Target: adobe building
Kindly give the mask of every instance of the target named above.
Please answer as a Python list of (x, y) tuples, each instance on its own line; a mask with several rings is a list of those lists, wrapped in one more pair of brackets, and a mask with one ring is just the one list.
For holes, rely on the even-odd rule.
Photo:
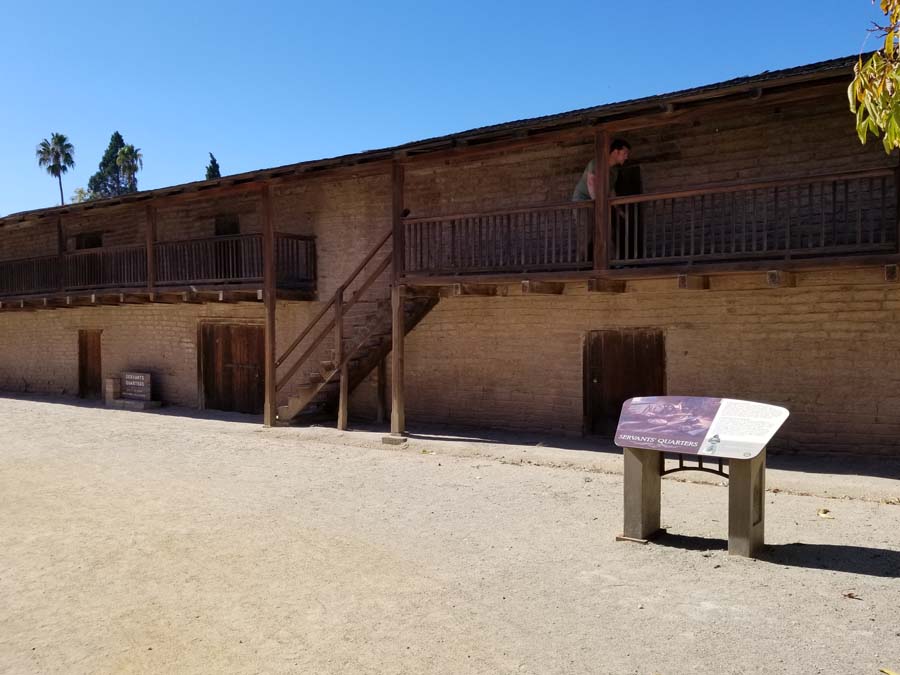
[[(391, 417), (392, 432), (403, 433), (407, 420), (573, 434), (610, 432), (624, 399), (641, 394), (686, 394), (750, 399), (785, 406), (792, 412), (778, 440), (783, 449), (897, 455), (900, 421), (897, 159), (875, 143), (860, 145), (845, 98), (856, 56), (748, 77), (700, 88), (484, 128), (380, 150), (0, 218), (0, 390), (100, 397), (102, 380), (128, 370), (152, 373), (156, 397), (169, 404), (260, 413), (266, 424), (295, 423), (328, 413), (344, 428), (348, 417)], [(614, 185), (599, 179), (593, 200), (572, 202), (572, 190), (590, 159), (607, 175), (610, 142), (626, 139), (633, 148)]]

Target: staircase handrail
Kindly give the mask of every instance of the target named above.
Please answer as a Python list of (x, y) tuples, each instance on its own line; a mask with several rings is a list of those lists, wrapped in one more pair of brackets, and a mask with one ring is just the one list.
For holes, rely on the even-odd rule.
[[(316, 315), (299, 335), (276, 361), (276, 369), (284, 363), (301, 343), (316, 327), (329, 311), (333, 307), (341, 300), (345, 291), (391, 238), (393, 233), (392, 228), (384, 235), (338, 289), (329, 301)], [(295, 362), (284, 376), (279, 379), (276, 384), (276, 391), (280, 391), (311, 355), (335, 325), (336, 321), (332, 319), (319, 334), (313, 342)], [(361, 296), (387, 267), (391, 260), (389, 255), (355, 292), (348, 303), (343, 303), (342, 313), (347, 311)]]

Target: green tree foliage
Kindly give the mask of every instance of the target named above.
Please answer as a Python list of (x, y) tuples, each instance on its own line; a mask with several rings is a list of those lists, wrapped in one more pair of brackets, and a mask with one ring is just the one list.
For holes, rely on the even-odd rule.
[(117, 130), (112, 135), (108, 146), (99, 164), (98, 171), (89, 179), (88, 190), (93, 198), (104, 198), (118, 196), (127, 192), (120, 167), (117, 163), (118, 153), (125, 145), (124, 139)]
[(83, 187), (79, 187), (74, 190), (71, 198), (71, 202), (76, 203), (82, 203), (90, 200), (92, 197), (91, 193)]
[(61, 178), (62, 174), (66, 173), (68, 169), (75, 166), (74, 157), (74, 147), (64, 134), (53, 133), (49, 141), (45, 137), (36, 148), (36, 155), (39, 166), (45, 168), (48, 173), (58, 179), (61, 205), (65, 205)]
[(137, 171), (143, 168), (143, 158), (140, 148), (135, 148), (133, 145), (129, 144), (121, 148), (118, 153), (116, 159), (116, 163), (119, 169), (124, 186), (124, 192), (128, 193), (137, 191), (137, 182), (136, 175)]
[(900, 43), (900, 0), (880, 0), (880, 6), (888, 21), (887, 25), (874, 24), (871, 31), (877, 33), (883, 41), (882, 48), (876, 51), (864, 62), (862, 55), (854, 69), (855, 76), (848, 90), (851, 111), (856, 114), (856, 128), (861, 142), (865, 144), (869, 132), (877, 138), (881, 136), (885, 151), (889, 153), (895, 148), (900, 147)]
[(221, 178), (220, 168), (218, 163), (214, 155), (210, 151), (209, 155), (210, 161), (206, 168), (206, 180), (209, 180)]

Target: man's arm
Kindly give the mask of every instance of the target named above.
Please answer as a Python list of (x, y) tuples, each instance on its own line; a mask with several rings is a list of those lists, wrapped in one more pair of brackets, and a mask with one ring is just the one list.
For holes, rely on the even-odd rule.
[(591, 198), (592, 199), (596, 199), (595, 190), (595, 172), (589, 172), (587, 178), (587, 184), (588, 192)]

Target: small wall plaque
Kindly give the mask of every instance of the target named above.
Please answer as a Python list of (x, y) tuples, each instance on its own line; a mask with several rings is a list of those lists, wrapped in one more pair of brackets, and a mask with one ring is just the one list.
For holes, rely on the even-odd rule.
[(149, 401), (152, 399), (151, 390), (151, 376), (149, 373), (131, 372), (123, 372), (121, 379), (121, 398), (132, 400)]

